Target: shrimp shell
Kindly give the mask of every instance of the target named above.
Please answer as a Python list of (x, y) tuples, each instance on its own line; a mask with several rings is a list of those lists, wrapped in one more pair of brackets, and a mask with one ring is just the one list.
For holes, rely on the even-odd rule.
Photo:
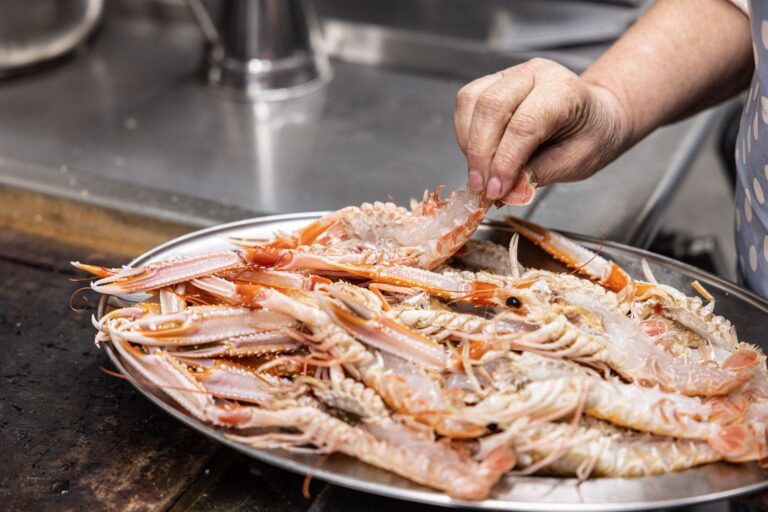
[[(635, 477), (664, 474), (722, 460), (722, 456), (705, 442), (694, 440), (681, 440), (617, 430), (580, 426), (572, 436), (564, 453), (545, 469), (554, 474), (568, 476), (576, 475), (584, 478), (583, 469), (592, 466), (591, 476), (599, 477)], [(529, 428), (524, 437), (517, 438), (515, 445), (535, 445), (533, 449), (519, 454), (519, 460), (524, 464), (532, 464), (548, 455), (557, 445), (557, 440), (566, 435), (569, 426), (561, 423), (544, 423)]]
[(507, 276), (511, 275), (511, 263), (508, 249), (496, 243), (486, 240), (477, 240), (471, 239), (453, 256), (453, 259), (470, 268), (476, 270), (482, 270), (503, 276)]

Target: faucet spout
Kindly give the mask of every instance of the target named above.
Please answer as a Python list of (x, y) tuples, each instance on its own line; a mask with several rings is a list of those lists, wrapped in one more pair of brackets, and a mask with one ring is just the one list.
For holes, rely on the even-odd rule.
[(235, 99), (255, 101), (275, 101), (307, 94), (325, 85), (331, 79), (331, 69), (324, 48), (319, 24), (311, 4), (306, 0), (222, 0), (218, 14), (213, 17), (201, 0), (186, 0), (207, 42), (204, 64), (204, 79), (215, 93)]

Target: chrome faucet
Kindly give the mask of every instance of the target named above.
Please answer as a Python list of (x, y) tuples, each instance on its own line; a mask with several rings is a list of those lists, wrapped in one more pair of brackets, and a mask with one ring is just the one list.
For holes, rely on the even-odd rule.
[(201, 0), (188, 0), (188, 4), (207, 41), (204, 68), (204, 79), (213, 91), (226, 97), (254, 101), (277, 101), (310, 93), (326, 84), (331, 79), (331, 68), (322, 44), (322, 38), (318, 22), (311, 4), (306, 0), (222, 0), (218, 16), (211, 16)]

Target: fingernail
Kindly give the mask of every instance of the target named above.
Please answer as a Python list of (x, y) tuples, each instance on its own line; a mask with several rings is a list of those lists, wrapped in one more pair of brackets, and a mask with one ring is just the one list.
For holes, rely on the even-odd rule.
[(486, 194), (488, 198), (493, 200), (498, 199), (501, 195), (501, 185), (500, 180), (496, 177), (492, 177), (488, 183), (487, 190)]
[(514, 191), (506, 195), (503, 199), (503, 203), (510, 205), (520, 205), (525, 204), (525, 192)]
[(529, 181), (525, 181), (517, 184), (514, 189), (503, 198), (502, 202), (509, 205), (526, 205), (533, 201), (535, 194), (535, 187), (531, 185)]
[(469, 177), (468, 179), (470, 190), (473, 192), (478, 192), (482, 190), (483, 186), (483, 178), (481, 173), (472, 169), (469, 173)]
[(534, 199), (535, 193), (535, 187), (531, 185), (528, 181), (525, 185), (523, 192), (523, 198), (521, 204), (526, 205), (530, 203)]

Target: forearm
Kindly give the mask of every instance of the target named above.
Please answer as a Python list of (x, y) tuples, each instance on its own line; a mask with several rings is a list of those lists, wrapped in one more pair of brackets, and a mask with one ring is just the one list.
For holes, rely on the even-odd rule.
[(751, 39), (748, 19), (742, 12), (725, 0), (660, 0), (645, 13), (634, 26), (582, 75), (584, 80), (609, 91), (621, 106), (626, 118), (626, 145), (632, 145), (659, 126), (679, 119), (732, 96), (747, 86), (753, 67)]

